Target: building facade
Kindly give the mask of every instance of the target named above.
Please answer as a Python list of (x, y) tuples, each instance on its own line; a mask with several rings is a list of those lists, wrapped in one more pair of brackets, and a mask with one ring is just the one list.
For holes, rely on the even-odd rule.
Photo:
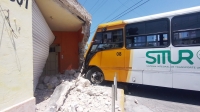
[(84, 47), (87, 41), (89, 36), (89, 32), (91, 21), (91, 17), (83, 7), (75, 0), (5, 0), (0, 0), (0, 26), (0, 77), (0, 111), (15, 112), (35, 112), (35, 99), (33, 95), (39, 79), (40, 75), (55, 75), (58, 73), (63, 73), (67, 69), (78, 69), (84, 55)]

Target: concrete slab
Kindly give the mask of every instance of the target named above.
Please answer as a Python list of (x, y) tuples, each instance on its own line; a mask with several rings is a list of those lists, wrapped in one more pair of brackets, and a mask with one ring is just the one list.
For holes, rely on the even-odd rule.
[(139, 105), (137, 106), (136, 106), (130, 111), (135, 112), (154, 112), (150, 110), (150, 109), (143, 105)]
[(124, 90), (122, 89), (117, 89), (117, 101), (121, 110), (121, 112), (126, 112), (124, 111), (124, 107), (125, 105), (124, 106), (125, 99)]

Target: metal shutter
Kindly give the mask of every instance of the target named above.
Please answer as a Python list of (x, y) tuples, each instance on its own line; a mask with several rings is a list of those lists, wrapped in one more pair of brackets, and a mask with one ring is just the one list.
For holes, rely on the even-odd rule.
[(45, 20), (37, 5), (34, 0), (33, 0), (32, 13), (32, 24), (33, 42), (33, 70), (34, 78), (33, 82), (34, 86), (34, 91), (36, 87), (40, 76), (41, 76), (44, 67), (48, 56), (49, 54), (49, 47), (52, 43), (55, 37), (54, 36), (51, 30)]

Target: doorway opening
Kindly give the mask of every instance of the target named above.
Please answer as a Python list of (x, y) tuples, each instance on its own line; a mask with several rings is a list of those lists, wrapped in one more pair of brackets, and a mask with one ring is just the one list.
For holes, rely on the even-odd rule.
[(49, 48), (49, 54), (47, 59), (46, 62), (45, 66), (43, 70), (43, 74), (41, 75), (55, 75), (59, 73), (59, 61), (58, 63), (59, 58), (58, 60), (60, 53), (60, 45), (52, 44)]

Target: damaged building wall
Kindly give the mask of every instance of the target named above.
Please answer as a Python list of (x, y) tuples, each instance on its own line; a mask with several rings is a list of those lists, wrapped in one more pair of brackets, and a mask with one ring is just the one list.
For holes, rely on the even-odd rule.
[(58, 0), (60, 1), (55, 0), (54, 1), (58, 3), (59, 2), (60, 2), (64, 5), (60, 5), (64, 8), (65, 8), (82, 21), (83, 21), (83, 24), (81, 29), (82, 29), (81, 33), (83, 34), (83, 38), (81, 42), (79, 44), (79, 68), (81, 68), (81, 66), (84, 61), (85, 46), (87, 42), (90, 35), (90, 28), (92, 19), (91, 16), (84, 7), (81, 6), (77, 1), (78, 0)]
[(32, 3), (27, 0), (20, 2), (8, 0), (1, 0), (0, 5), (0, 78), (0, 111), (27, 112), (35, 112), (35, 99), (33, 96), (33, 61), (32, 27)]
[[(39, 0), (35, 0), (36, 3), (45, 19), (45, 21), (40, 23), (48, 22), (47, 23), (48, 25), (53, 32), (56, 38), (51, 46), (52, 49), (57, 49), (58, 46), (61, 50), (61, 51), (54, 50), (50, 51), (48, 58), (48, 60), (46, 60), (46, 52), (42, 54), (41, 51), (37, 51), (37, 45), (35, 44), (34, 48), (37, 53), (41, 54), (42, 58), (36, 59), (36, 62), (33, 63), (37, 66), (35, 66), (34, 67), (34, 77), (35, 75), (34, 82), (34, 88), (35, 88), (38, 81), (38, 79), (42, 72), (41, 68), (45, 68), (42, 70), (44, 70), (43, 74), (45, 75), (49, 75), (58, 74), (53, 72), (57, 71), (63, 73), (65, 70), (70, 69), (78, 69), (81, 64), (84, 60), (84, 56), (85, 46), (87, 41), (89, 37), (90, 31), (91, 17), (83, 7), (75, 0), (42, 0), (44, 1)], [(49, 40), (47, 39), (52, 37), (50, 35), (51, 33), (49, 35), (50, 37), (41, 37), (46, 39), (40, 40), (40, 44), (44, 40)], [(47, 49), (47, 44), (46, 42), (44, 48), (42, 49)], [(38, 62), (42, 63), (39, 67), (37, 67)], [(36, 58), (38, 54), (35, 53), (34, 55)], [(56, 60), (53, 60), (53, 57), (56, 57)], [(55, 64), (53, 65), (52, 61), (55, 61)], [(46, 66), (43, 66), (45, 62), (46, 62)], [(41, 32), (42, 28), (38, 31)], [(50, 7), (46, 7), (47, 4)], [(35, 24), (38, 26), (37, 23), (32, 23)]]
[(41, 76), (44, 67), (48, 56), (49, 54), (49, 47), (53, 42), (55, 38), (55, 37), (52, 32), (45, 20), (36, 3), (33, 0), (33, 6), (32, 10), (33, 14), (32, 20), (33, 28), (32, 26), (33, 36), (33, 68), (34, 82), (33, 80), (34, 89), (34, 91), (36, 87), (40, 76)]

